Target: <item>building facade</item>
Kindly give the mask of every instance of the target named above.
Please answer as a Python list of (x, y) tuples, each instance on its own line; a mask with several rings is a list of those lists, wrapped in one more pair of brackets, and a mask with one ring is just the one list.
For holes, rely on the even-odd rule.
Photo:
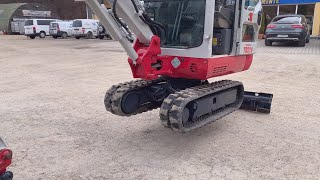
[(272, 18), (278, 15), (287, 14), (300, 14), (305, 15), (309, 22), (311, 26), (311, 32), (312, 36), (319, 36), (320, 34), (320, 0), (262, 0), (262, 1), (264, 8), (264, 13)]
[(75, 19), (86, 18), (86, 6), (84, 2), (80, 2), (73, 0), (0, 0), (0, 32), (4, 33), (13, 34), (21, 34), (25, 32), (23, 28), (25, 19), (38, 18), (51, 18), (65, 20), (71, 20)]
[(49, 7), (42, 4), (32, 3), (11, 3), (9, 4), (0, 4), (0, 31), (10, 34), (23, 34), (24, 32), (24, 22), (26, 19), (39, 18), (59, 18), (59, 17), (55, 9)]

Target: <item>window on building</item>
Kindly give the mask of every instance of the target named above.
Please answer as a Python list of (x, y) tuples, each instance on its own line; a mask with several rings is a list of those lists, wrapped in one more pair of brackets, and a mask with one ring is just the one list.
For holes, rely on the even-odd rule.
[(279, 15), (292, 14), (296, 14), (296, 5), (282, 5), (278, 8), (280, 8), (279, 11)]
[(314, 14), (315, 5), (313, 4), (302, 4), (304, 5), (299, 5), (298, 8), (298, 14), (301, 14), (305, 16), (307, 20), (308, 25), (309, 23), (310, 30), (310, 34), (312, 34)]
[(301, 14), (307, 16), (311, 16), (309, 15), (313, 16), (314, 14), (315, 5), (313, 4), (306, 4), (302, 5), (299, 5), (298, 8), (298, 14)]
[(269, 24), (272, 19), (277, 16), (277, 6), (264, 6), (263, 9), (263, 11), (265, 15), (270, 17), (271, 18), (267, 19), (267, 22), (265, 23)]

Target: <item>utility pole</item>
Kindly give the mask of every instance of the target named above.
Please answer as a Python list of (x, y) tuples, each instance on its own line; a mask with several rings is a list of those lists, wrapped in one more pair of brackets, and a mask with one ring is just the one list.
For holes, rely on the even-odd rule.
[(86, 3), (86, 14), (88, 20), (89, 18), (89, 14), (88, 5)]

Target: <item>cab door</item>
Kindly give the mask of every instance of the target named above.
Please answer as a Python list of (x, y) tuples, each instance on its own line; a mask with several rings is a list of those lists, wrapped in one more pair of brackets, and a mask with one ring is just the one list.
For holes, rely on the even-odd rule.
[(261, 0), (243, 0), (241, 1), (240, 2), (240, 7), (241, 11), (240, 16), (240, 20), (238, 32), (238, 39), (237, 54), (240, 55), (252, 54), (256, 52), (259, 31), (261, 23), (262, 11), (262, 4)]

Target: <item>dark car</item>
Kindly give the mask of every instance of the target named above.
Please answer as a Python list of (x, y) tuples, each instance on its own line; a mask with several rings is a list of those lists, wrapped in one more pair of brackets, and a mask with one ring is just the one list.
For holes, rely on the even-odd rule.
[(0, 137), (0, 180), (12, 180), (13, 178), (13, 173), (9, 171), (7, 171), (7, 167), (11, 164), (12, 158), (12, 151), (8, 149), (2, 139)]
[(109, 39), (111, 39), (111, 37), (104, 26), (100, 23), (99, 24), (98, 31), (98, 35), (99, 39), (104, 39), (105, 37)]
[(273, 42), (282, 42), (291, 41), (296, 42), (298, 46), (303, 47), (304, 47), (306, 43), (309, 43), (310, 37), (309, 25), (307, 23), (305, 16), (301, 15), (282, 15), (275, 17), (272, 21), (267, 27), (266, 32), (265, 45), (267, 46), (271, 46)]
[[(98, 35), (99, 39), (104, 39), (105, 37), (109, 39), (113, 39), (112, 38), (109, 34), (104, 26), (100, 23), (99, 26), (98, 31)], [(134, 40), (134, 38), (131, 32), (127, 32), (125, 29), (122, 31), (126, 32), (126, 37), (128, 40), (129, 41), (132, 43)], [(128, 29), (128, 26), (123, 22), (123, 23)]]

